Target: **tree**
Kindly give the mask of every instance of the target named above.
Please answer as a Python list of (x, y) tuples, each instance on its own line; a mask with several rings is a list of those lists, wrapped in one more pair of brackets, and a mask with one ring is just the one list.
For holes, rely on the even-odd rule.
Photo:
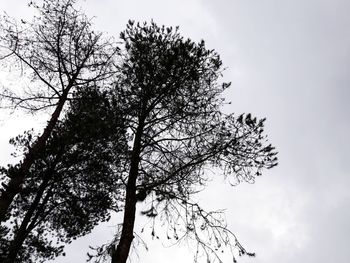
[[(0, 237), (0, 261), (5, 263), (24, 262), (41, 262), (59, 255), (63, 253), (63, 245), (78, 237), (89, 233), (98, 223), (108, 220), (112, 210), (116, 211), (120, 209), (117, 202), (120, 198), (118, 172), (126, 148), (122, 120), (115, 105), (110, 105), (110, 98), (96, 88), (77, 92), (69, 103), (69, 110), (63, 120), (59, 121), (50, 136), (45, 147), (29, 170), (23, 184), (23, 189), (20, 195), (16, 196), (11, 206), (11, 216), (7, 224), (7, 228)], [(28, 132), (23, 136), (17, 136), (11, 143), (27, 152), (33, 138), (32, 132)], [(16, 165), (2, 170), (3, 176), (10, 176), (21, 165)], [(56, 238), (58, 245), (53, 244)]]
[[(28, 174), (31, 167), (45, 149), (46, 144), (54, 129), (67, 102), (75, 91), (98, 85), (111, 75), (111, 65), (117, 49), (112, 40), (103, 38), (101, 33), (94, 32), (91, 28), (91, 21), (82, 13), (74, 8), (75, 0), (42, 0), (44, 5), (40, 6), (31, 1), (30, 5), (37, 9), (38, 15), (32, 22), (23, 21), (17, 22), (7, 16), (3, 16), (0, 26), (0, 58), (6, 67), (19, 70), (22, 78), (30, 82), (29, 88), (23, 88), (19, 94), (4, 88), (0, 96), (4, 102), (9, 102), (12, 108), (20, 108), (35, 112), (45, 109), (53, 109), (52, 114), (42, 134), (33, 141), (25, 154), (21, 163), (15, 171), (10, 172), (11, 176), (7, 181), (2, 182), (0, 201), (0, 222), (6, 220), (9, 216), (9, 208), (16, 195), (21, 192), (23, 183)], [(16, 83), (21, 85), (21, 80)], [(26, 87), (25, 82), (22, 86)]]
[[(258, 120), (249, 114), (235, 115), (222, 113), (221, 109), (225, 103), (221, 93), (229, 87), (229, 83), (218, 83), (223, 70), (219, 55), (213, 50), (207, 50), (203, 41), (197, 44), (180, 36), (177, 28), (158, 27), (154, 22), (141, 24), (129, 21), (127, 28), (120, 36), (124, 43), (124, 48), (121, 53), (122, 58), (117, 67), (115, 78), (114, 91), (118, 101), (122, 101), (121, 109), (129, 136), (130, 155), (126, 159), (127, 167), (121, 175), (125, 184), (124, 215), (120, 231), (111, 245), (105, 247), (105, 253), (111, 253), (113, 263), (123, 263), (127, 260), (134, 237), (134, 227), (136, 215), (136, 205), (138, 201), (150, 200), (150, 208), (140, 212), (154, 220), (162, 220), (173, 233), (174, 240), (193, 239), (197, 242), (198, 257), (203, 252), (209, 260), (212, 256), (219, 258), (215, 252), (218, 247), (226, 245), (237, 248), (240, 254), (248, 254), (228, 229), (219, 214), (204, 211), (192, 198), (205, 184), (210, 168), (219, 168), (227, 179), (237, 182), (254, 180), (255, 176), (259, 176), (264, 168), (271, 168), (277, 164), (276, 152), (263, 134), (264, 119)], [(100, 248), (98, 256), (105, 255)], [(156, 235), (153, 229), (151, 234)]]

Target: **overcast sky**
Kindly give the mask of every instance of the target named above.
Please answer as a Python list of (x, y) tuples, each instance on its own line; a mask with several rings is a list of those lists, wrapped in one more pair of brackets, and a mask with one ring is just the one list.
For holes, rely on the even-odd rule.
[[(266, 130), (270, 140), (279, 152), (279, 166), (266, 172), (252, 184), (243, 184), (233, 188), (219, 181), (212, 184), (201, 196), (201, 201), (209, 208), (225, 208), (229, 225), (246, 248), (257, 253), (255, 259), (241, 258), (238, 262), (267, 263), (324, 263), (329, 262), (348, 263), (350, 256), (350, 197), (349, 158), (350, 138), (349, 107), (350, 91), (350, 1), (344, 0), (180, 0), (132, 0), (128, 1), (108, 0), (88, 0), (79, 2), (89, 16), (96, 16), (95, 24), (98, 29), (117, 36), (129, 19), (141, 21), (153, 19), (159, 24), (179, 26), (181, 34), (194, 40), (204, 39), (209, 47), (217, 50), (227, 68), (223, 79), (232, 81), (232, 86), (225, 96), (234, 103), (226, 111), (239, 113), (250, 112), (257, 117), (267, 117)], [(192, 249), (163, 248), (160, 241), (149, 242), (149, 251), (139, 250), (139, 262), (177, 262), (188, 263), (193, 261)], [(108, 240), (117, 222), (110, 222), (107, 227), (99, 227), (93, 234), (75, 242), (67, 251), (67, 257), (55, 259), (56, 263), (84, 262), (88, 244), (94, 244)], [(0, 125), (0, 163), (4, 164), (8, 159), (7, 140), (21, 129), (32, 125), (30, 119), (2, 117)], [(25, 0), (1, 0), (0, 9), (6, 10), (11, 16), (25, 16), (29, 15)]]

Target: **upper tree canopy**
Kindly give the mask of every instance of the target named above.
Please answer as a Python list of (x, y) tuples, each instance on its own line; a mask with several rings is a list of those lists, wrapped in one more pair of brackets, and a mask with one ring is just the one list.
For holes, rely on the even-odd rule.
[(91, 27), (91, 20), (83, 13), (74, 8), (75, 0), (43, 0), (40, 6), (33, 1), (28, 4), (36, 10), (36, 15), (32, 21), (16, 20), (4, 15), (0, 19), (0, 57), (3, 66), (11, 70), (18, 70), (23, 78), (30, 81), (30, 85), (24, 85), (22, 90), (17, 91), (6, 89), (2, 91), (1, 97), (9, 100), (11, 107), (21, 107), (32, 111), (55, 105), (60, 98), (68, 96), (77, 88), (92, 86), (112, 75), (110, 66), (113, 62), (113, 57), (117, 50), (115, 43), (110, 39), (106, 39), (101, 33), (93, 31)]
[[(132, 134), (136, 134), (138, 126), (142, 126), (142, 134), (139, 177), (140, 185), (147, 188), (170, 185), (173, 180), (178, 181), (180, 174), (199, 179), (200, 169), (206, 165), (222, 167), (225, 174), (230, 174), (238, 180), (252, 180), (255, 175), (259, 175), (262, 168), (270, 168), (276, 163), (272, 146), (263, 146), (265, 139), (262, 134), (264, 120), (258, 121), (249, 114), (245, 115), (226, 115), (221, 112), (224, 100), (221, 94), (230, 84), (217, 82), (222, 72), (222, 63), (219, 56), (215, 51), (206, 49), (203, 41), (197, 44), (180, 36), (177, 29), (158, 27), (154, 22), (150, 25), (136, 25), (131, 21), (121, 36), (125, 43), (125, 48), (122, 61), (119, 66), (115, 86), (115, 93), (120, 101), (126, 101), (122, 105), (127, 124)], [(190, 176), (192, 172), (196, 173)]]
[(125, 101), (122, 105), (125, 118), (131, 135), (130, 140), (133, 141), (138, 129), (142, 130), (137, 188), (181, 195), (193, 187), (185, 187), (186, 183), (190, 186), (200, 185), (203, 171), (207, 168), (215, 166), (222, 168), (223, 173), (234, 178), (239, 181), (251, 181), (256, 175), (260, 175), (261, 169), (273, 167), (276, 163), (275, 153), (270, 145), (265, 145), (266, 137), (262, 135), (264, 120), (258, 120), (250, 115), (227, 115), (221, 112), (224, 101), (221, 93), (231, 84), (227, 83), (219, 83), (218, 79), (222, 72), (222, 63), (219, 56), (215, 51), (206, 49), (203, 41), (197, 44), (180, 36), (177, 29), (158, 27), (154, 22), (150, 25), (136, 25), (131, 21), (121, 36), (125, 43), (125, 47), (122, 62), (119, 66), (115, 85), (115, 94), (119, 101)]

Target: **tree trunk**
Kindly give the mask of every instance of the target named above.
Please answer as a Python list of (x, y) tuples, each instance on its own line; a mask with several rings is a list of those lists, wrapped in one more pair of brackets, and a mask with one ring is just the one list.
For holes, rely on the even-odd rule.
[(6, 259), (5, 259), (3, 263), (12, 263), (16, 262), (16, 258), (19, 251), (22, 246), (22, 245), (28, 234), (28, 230), (27, 232), (26, 229), (20, 229), (17, 234), (15, 239), (13, 241), (10, 246), (8, 255)]
[[(121, 238), (118, 245), (112, 256), (112, 263), (125, 263), (127, 260), (132, 242), (134, 237), (133, 234), (135, 220), (136, 208), (136, 180), (132, 179), (133, 180), (128, 179), (125, 207), (123, 223)], [(131, 171), (130, 173), (129, 175), (131, 175)]]
[(136, 182), (138, 174), (138, 168), (140, 160), (141, 144), (143, 130), (144, 126), (145, 118), (142, 118), (139, 123), (135, 137), (132, 155), (131, 158), (131, 164), (126, 190), (126, 196), (124, 212), (123, 224), (121, 236), (118, 244), (117, 249), (112, 252), (112, 263), (125, 263), (127, 260), (132, 242), (134, 237), (133, 232), (134, 232), (134, 228), (136, 209), (137, 198), (136, 197)]
[(4, 189), (1, 191), (0, 202), (0, 222), (6, 221), (9, 208), (14, 198), (21, 190), (21, 186), (24, 181), (25, 177), (34, 161), (35, 161), (36, 157), (44, 148), (48, 139), (52, 132), (57, 122), (64, 105), (67, 99), (69, 88), (62, 94), (62, 96), (59, 100), (57, 105), (49, 121), (42, 134), (36, 141), (25, 156), (23, 161), (20, 165), (19, 169), (12, 174), (9, 183), (6, 185), (3, 184)]
[(3, 263), (15, 263), (18, 252), (22, 245), (28, 234), (29, 233), (25, 230), (23, 231), (18, 231), (18, 235), (17, 233), (15, 240), (11, 243), (9, 250), (10, 249), (9, 253), (7, 257), (4, 261)]

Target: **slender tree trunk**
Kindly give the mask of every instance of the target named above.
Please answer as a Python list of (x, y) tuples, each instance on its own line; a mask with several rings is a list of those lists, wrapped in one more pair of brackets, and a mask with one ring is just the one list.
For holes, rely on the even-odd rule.
[(136, 209), (136, 183), (135, 176), (131, 174), (128, 175), (134, 177), (132, 180), (128, 179), (126, 198), (124, 215), (122, 232), (120, 240), (118, 245), (112, 256), (112, 263), (125, 263), (127, 260), (132, 242), (134, 237), (133, 235), (135, 219)]
[(36, 157), (44, 148), (48, 139), (52, 132), (55, 126), (62, 111), (64, 105), (67, 99), (69, 88), (67, 88), (64, 92), (59, 100), (57, 105), (49, 121), (42, 134), (36, 141), (25, 156), (23, 161), (20, 166), (18, 170), (13, 172), (11, 175), (10, 181), (7, 185), (3, 184), (4, 189), (1, 191), (0, 202), (0, 222), (6, 221), (9, 208), (14, 198), (21, 190), (21, 186), (24, 181), (25, 177), (34, 161), (35, 161)]
[(144, 118), (139, 121), (138, 128), (135, 137), (132, 155), (131, 158), (131, 164), (126, 190), (126, 196), (124, 212), (123, 224), (121, 236), (116, 250), (112, 252), (112, 263), (125, 263), (127, 260), (132, 242), (134, 237), (133, 232), (134, 232), (134, 228), (136, 209), (137, 198), (136, 197), (136, 182), (138, 174), (138, 168), (140, 160), (141, 144), (142, 136), (144, 125), (145, 120)]

